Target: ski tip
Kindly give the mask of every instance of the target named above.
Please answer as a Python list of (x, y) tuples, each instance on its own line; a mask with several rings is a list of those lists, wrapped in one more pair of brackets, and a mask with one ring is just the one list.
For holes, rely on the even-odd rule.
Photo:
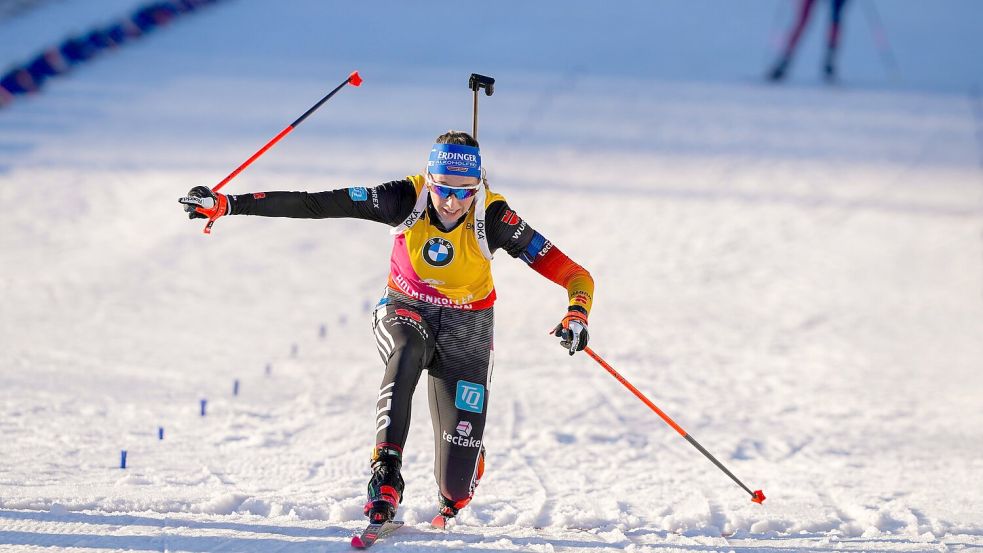
[(752, 495), (752, 502), (757, 503), (761, 505), (766, 498), (762, 490), (755, 490)]
[(363, 82), (357, 70), (351, 73), (348, 78), (348, 83), (352, 84), (353, 86), (358, 87)]
[(367, 549), (377, 542), (377, 540), (388, 537), (403, 526), (403, 521), (388, 521), (380, 523), (371, 523), (359, 534), (354, 534), (351, 539), (351, 546), (356, 549)]
[(442, 529), (440, 530), (446, 529), (447, 519), (443, 515), (439, 515), (435, 516), (431, 522), (431, 526), (436, 529)]

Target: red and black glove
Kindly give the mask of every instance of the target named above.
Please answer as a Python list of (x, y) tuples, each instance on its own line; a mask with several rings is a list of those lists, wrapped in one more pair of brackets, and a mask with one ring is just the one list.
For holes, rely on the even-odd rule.
[(205, 186), (196, 186), (189, 191), (188, 195), (179, 199), (179, 203), (184, 205), (184, 210), (188, 213), (189, 219), (203, 218), (213, 221), (220, 217), (231, 213), (231, 207), (226, 196), (223, 194), (215, 192)]
[(581, 351), (587, 346), (589, 337), (587, 326), (587, 311), (582, 307), (577, 305), (573, 305), (568, 308), (568, 312), (561, 322), (553, 331), (553, 335), (560, 338), (560, 345), (567, 349), (572, 356), (576, 351)]

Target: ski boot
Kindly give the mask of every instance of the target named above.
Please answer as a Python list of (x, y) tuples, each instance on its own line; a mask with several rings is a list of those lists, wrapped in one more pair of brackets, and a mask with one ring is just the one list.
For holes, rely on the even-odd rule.
[(823, 67), (823, 77), (827, 83), (832, 84), (836, 82), (837, 80), (836, 66), (835, 65), (833, 51), (827, 52), (827, 55)]
[(778, 82), (784, 79), (785, 76), (788, 69), (789, 61), (788, 57), (782, 57), (774, 65), (767, 75), (767, 79), (773, 82)]
[(442, 493), (438, 492), (438, 514), (432, 519), (431, 524), (433, 528), (445, 529), (449, 520), (455, 517), (459, 511), (465, 507), (472, 499), (476, 488), (483, 474), (484, 470), (485, 452), (484, 447), (482, 447), (479, 458), (476, 476), (469, 495), (466, 498), (456, 501), (444, 497)]
[(404, 486), (404, 481), (400, 474), (401, 464), (401, 454), (397, 449), (390, 447), (378, 447), (374, 449), (371, 466), (373, 474), (368, 484), (367, 489), (368, 500), (364, 507), (364, 513), (369, 519), (371, 523), (380, 523), (390, 521), (394, 519), (398, 506), (401, 502)]
[(431, 520), (431, 527), (438, 529), (446, 529), (449, 521), (456, 516), (459, 511), (470, 502), (471, 497), (455, 502), (446, 498), (440, 493), (438, 493), (438, 503), (439, 507), (438, 514)]

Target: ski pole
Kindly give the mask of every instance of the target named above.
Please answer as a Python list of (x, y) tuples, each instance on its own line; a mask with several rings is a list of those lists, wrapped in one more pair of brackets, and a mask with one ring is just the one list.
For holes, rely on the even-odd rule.
[[(356, 87), (360, 86), (362, 80), (357, 71), (353, 71), (346, 79), (293, 122), (285, 128), (213, 188), (212, 191), (217, 192), (253, 162), (261, 156), (281, 139), (288, 134), (328, 100), (346, 85), (351, 84)], [(211, 228), (218, 215), (211, 217), (202, 232), (207, 234), (211, 234)]]
[(882, 61), (888, 73), (897, 81), (901, 81), (901, 73), (888, 40), (886, 32), (878, 11), (876, 5), (873, 0), (866, 0), (864, 4), (866, 18), (871, 35)]
[(627, 388), (637, 397), (657, 414), (669, 425), (742, 488), (752, 496), (752, 502), (761, 504), (766, 498), (762, 490), (752, 491), (681, 427), (606, 362), (589, 347), (585, 347), (584, 351)]

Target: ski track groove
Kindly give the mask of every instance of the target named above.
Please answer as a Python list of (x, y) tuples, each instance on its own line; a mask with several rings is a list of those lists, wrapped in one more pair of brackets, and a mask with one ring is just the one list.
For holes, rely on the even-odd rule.
[(837, 525), (841, 530), (844, 526), (848, 527), (855, 526), (859, 527), (859, 524), (856, 519), (840, 506), (838, 502), (833, 499), (827, 491), (821, 491), (816, 494), (823, 506), (831, 510), (839, 520), (839, 524)]
[(704, 489), (703, 494), (707, 506), (708, 516), (708, 524), (715, 527), (719, 530), (719, 536), (723, 537), (727, 520), (724, 510), (719, 503), (713, 500), (711, 494)]
[[(505, 445), (509, 460), (514, 464), (518, 465), (521, 471), (530, 475), (540, 490), (542, 497), (538, 499), (535, 507), (537, 514), (530, 519), (530, 526), (536, 526), (542, 519), (547, 509), (548, 491), (539, 474), (530, 462), (532, 456), (520, 452), (526, 450), (528, 441), (522, 437), (522, 431), (519, 426), (519, 422), (525, 420), (524, 411), (524, 401), (528, 396), (524, 391), (520, 391), (517, 398), (512, 399), (512, 405), (510, 423), (511, 427), (508, 433), (509, 439)], [(520, 513), (519, 518), (523, 518)]]
[(543, 497), (537, 514), (533, 519), (533, 528), (540, 529), (549, 526), (553, 511), (557, 501), (554, 489), (548, 485), (543, 475), (543, 470), (535, 455), (526, 454), (520, 457), (525, 465), (533, 475), (542, 491)]

